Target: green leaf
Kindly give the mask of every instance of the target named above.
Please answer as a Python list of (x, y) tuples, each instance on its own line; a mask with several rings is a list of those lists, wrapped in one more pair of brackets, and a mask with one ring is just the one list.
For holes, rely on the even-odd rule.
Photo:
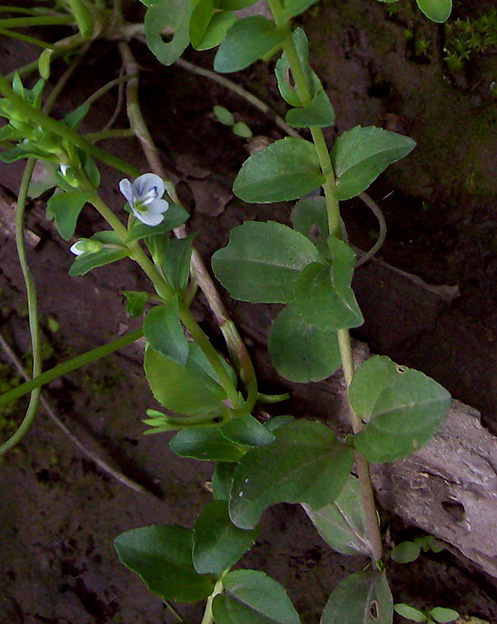
[(326, 127), (333, 126), (335, 121), (335, 113), (332, 105), (324, 89), (321, 89), (313, 98), (309, 106), (290, 109), (286, 115), (286, 121), (290, 126), (298, 128), (308, 128), (312, 126)]
[(223, 41), (228, 31), (236, 21), (235, 15), (229, 11), (217, 11), (212, 17), (209, 22), (202, 39), (194, 48), (200, 51), (207, 50), (217, 46)]
[(162, 269), (166, 278), (176, 292), (182, 293), (187, 289), (190, 272), (190, 263), (192, 252), (192, 244), (196, 234), (192, 234), (186, 237), (178, 239), (174, 238), (164, 240), (163, 245), (164, 256), (161, 263)]
[(321, 624), (391, 624), (393, 617), (393, 604), (391, 592), (384, 572), (371, 571), (353, 573), (341, 581), (332, 593), (322, 615)]
[(163, 305), (156, 306), (149, 311), (144, 321), (143, 328), (145, 338), (153, 349), (177, 363), (183, 365), (186, 363), (189, 353), (189, 346), (183, 331), (179, 318), (179, 308), (177, 299), (174, 299)]
[(391, 556), (394, 561), (398, 563), (403, 564), (412, 562), (416, 560), (420, 554), (421, 550), (421, 545), (410, 541), (406, 541), (396, 545), (391, 552)]
[(235, 122), (233, 115), (229, 110), (224, 107), (219, 105), (214, 105), (213, 112), (219, 122), (225, 125), (230, 126), (234, 126)]
[[(342, 241), (340, 250), (342, 263), (338, 261), (331, 266), (314, 263), (303, 268), (295, 293), (295, 298), (293, 304), (305, 323), (322, 331), (329, 331), (353, 327), (357, 327), (363, 323), (363, 318), (350, 285), (355, 260), (355, 256), (351, 249)], [(345, 254), (350, 250), (350, 257), (344, 258)]]
[(319, 509), (313, 510), (307, 505), (303, 505), (304, 509), (316, 528), (319, 534), (333, 550), (348, 555), (359, 555), (371, 556), (372, 549), (367, 530), (367, 524), (361, 498), (359, 481), (357, 477), (350, 475), (341, 493), (333, 502)]
[(275, 441), (268, 445), (249, 450), (240, 461), (235, 471), (230, 499), (230, 516), (235, 525), (241, 528), (248, 529), (255, 527), (263, 511), (271, 505), (282, 502), (297, 503), (306, 503), (314, 508), (320, 508), (334, 500), (340, 492), (346, 480), (353, 461), (353, 450), (337, 441), (330, 429), (316, 422), (302, 420), (292, 422), (274, 431)]
[(246, 138), (247, 139), (252, 137), (253, 135), (252, 131), (247, 124), (241, 121), (237, 121), (234, 125), (232, 130), (234, 134), (242, 138)]
[(73, 111), (64, 117), (62, 121), (63, 124), (75, 130), (79, 124), (89, 112), (90, 106), (88, 103), (84, 103)]
[(237, 570), (228, 574), (223, 580), (224, 594), (216, 596), (213, 602), (213, 613), (216, 624), (300, 624), (300, 619), (284, 588), (276, 581), (261, 571), (247, 570)]
[(415, 141), (408, 137), (373, 126), (369, 127), (356, 126), (340, 135), (334, 145), (330, 154), (337, 178), (336, 196), (339, 201), (352, 198), (367, 189), (372, 182), (391, 164), (408, 155), (416, 145)]
[(435, 621), (441, 624), (445, 624), (446, 623), (451, 622), (459, 618), (459, 613), (456, 611), (448, 608), (436, 607), (429, 612)]
[(452, 8), (452, 0), (416, 0), (419, 8), (429, 19), (437, 23), (443, 23), (449, 18)]
[(196, 571), (200, 574), (206, 574), (210, 573), (218, 575), (236, 563), (244, 553), (252, 547), (258, 534), (258, 529), (247, 531), (235, 527), (230, 520), (228, 513), (228, 506), (226, 501), (213, 501), (205, 506), (197, 517), (194, 527), (193, 542), (193, 563)]
[[(76, 257), (68, 272), (69, 276), (83, 276), (91, 270), (114, 262), (129, 256), (128, 250), (121, 248), (105, 248), (93, 253), (85, 253)], [(96, 238), (95, 236), (91, 239)]]
[(301, 138), (288, 137), (273, 143), (264, 149), (253, 154), (245, 161), (234, 182), (233, 191), (239, 198), (246, 202), (267, 203), (297, 199), (321, 186), (325, 179), (321, 171), (317, 154), (313, 144)]
[(129, 231), (126, 241), (128, 244), (142, 239), (147, 237), (151, 237), (165, 233), (182, 225), (189, 219), (189, 213), (181, 206), (170, 203), (168, 209), (164, 215), (163, 221), (158, 226), (149, 226), (136, 220), (133, 223)]
[(51, 57), (54, 51), (50, 49), (45, 49), (40, 55), (38, 59), (38, 70), (40, 75), (44, 80), (48, 80), (50, 76), (50, 69)]
[(317, 0), (284, 0), (283, 5), (283, 9), (280, 20), (287, 20), (297, 16), (304, 12), (311, 6), (317, 2)]
[[(188, 369), (203, 382), (208, 389), (222, 400), (226, 399), (226, 394), (224, 390), (220, 385), (217, 375), (211, 364), (202, 350), (196, 343), (189, 343), (189, 348), (190, 352), (187, 364)], [(230, 365), (221, 357), (222, 363), (226, 372), (235, 386), (237, 382), (236, 375)]]
[(216, 252), (212, 258), (212, 267), (216, 277), (235, 299), (252, 302), (283, 303), (292, 300), (300, 271), (307, 265), (320, 259), (316, 248), (301, 234), (284, 225), (274, 222), (247, 222), (231, 230), (229, 243), (226, 247)]
[(225, 423), (220, 429), (221, 434), (228, 440), (237, 444), (250, 447), (264, 446), (270, 443), (275, 439), (273, 434), (254, 418), (249, 415), (234, 418)]
[(419, 371), (397, 365), (385, 356), (374, 356), (366, 361), (357, 369), (350, 387), (350, 399), (351, 407), (362, 420), (367, 423), (360, 433), (355, 436), (355, 447), (369, 462), (386, 462), (398, 460), (417, 450), (433, 436), (446, 415), (451, 399), (449, 393), (440, 385)]
[(207, 30), (209, 24), (215, 12), (214, 4), (212, 0), (203, 0), (197, 3), (191, 14), (189, 25), (190, 42), (195, 49), (199, 49), (198, 47), (201, 43)]
[(230, 462), (218, 462), (212, 476), (212, 493), (215, 500), (219, 500), (228, 501), (233, 479), (233, 474), (237, 464)]
[(278, 416), (274, 416), (265, 422), (263, 426), (269, 431), (273, 432), (282, 426), (287, 424), (295, 420), (294, 416), (290, 415), (280, 415)]
[[(144, 22), (146, 39), (148, 47), (160, 62), (166, 65), (170, 65), (178, 59), (190, 42), (189, 35), (189, 24), (194, 5), (191, 0), (162, 0), (160, 4), (150, 6), (146, 13)], [(166, 43), (163, 38), (163, 33), (166, 28), (173, 32)]]
[(407, 619), (416, 622), (426, 622), (428, 618), (423, 612), (408, 605), (404, 603), (396, 603), (394, 607), (395, 612)]
[(192, 558), (193, 530), (175, 525), (163, 526), (153, 525), (130, 530), (115, 538), (114, 545), (120, 560), (124, 565), (140, 576), (150, 591), (158, 595), (163, 600), (172, 600), (182, 602), (193, 602), (204, 599), (212, 593), (216, 578), (206, 575), (199, 575), (193, 567)]
[(67, 192), (55, 193), (47, 202), (47, 218), (54, 220), (57, 231), (62, 238), (67, 241), (73, 236), (76, 226), (77, 220), (83, 207), (90, 197), (90, 193), (86, 192), (75, 191), (73, 192)]
[[(292, 34), (293, 42), (300, 65), (306, 79), (312, 97), (322, 89), (321, 83), (318, 77), (310, 68), (308, 58), (308, 40), (302, 28), (297, 28)], [(280, 93), (284, 100), (292, 106), (297, 107), (303, 106), (301, 98), (295, 85), (290, 83), (290, 77), (292, 74), (289, 60), (285, 51), (275, 65), (275, 73)]]
[(221, 73), (228, 73), (242, 70), (249, 66), (256, 61), (279, 47), (283, 40), (285, 34), (277, 30), (273, 22), (261, 16), (252, 16), (237, 21), (228, 31), (217, 51), (214, 61), (214, 71)]
[(145, 359), (144, 366), (147, 379), (156, 400), (169, 410), (188, 416), (203, 414), (220, 413), (226, 409), (221, 400), (205, 384), (203, 379), (199, 378), (189, 367), (189, 361), (184, 366), (159, 353), (149, 346), (145, 353)]
[(244, 451), (234, 444), (228, 441), (221, 433), (218, 427), (207, 427), (201, 428), (184, 429), (177, 433), (171, 440), (169, 444), (172, 451), (179, 456), (192, 458), (203, 461), (237, 462), (243, 455)]
[(341, 366), (337, 335), (335, 331), (322, 331), (313, 326), (306, 324), (302, 318), (299, 310), (294, 304), (290, 304), (282, 310), (273, 323), (269, 334), (268, 345), (269, 354), (272, 362), (279, 374), (290, 381), (302, 383), (313, 381), (320, 381), (331, 376)]
[(291, 219), (294, 229), (306, 236), (317, 248), (323, 256), (328, 257), (330, 252), (328, 245), (329, 230), (326, 203), (324, 196), (316, 196), (299, 200), (295, 205), (291, 214)]
[(144, 311), (145, 305), (148, 301), (149, 297), (149, 293), (142, 291), (123, 291), (123, 294), (126, 298), (126, 314), (131, 318), (137, 318), (141, 316)]

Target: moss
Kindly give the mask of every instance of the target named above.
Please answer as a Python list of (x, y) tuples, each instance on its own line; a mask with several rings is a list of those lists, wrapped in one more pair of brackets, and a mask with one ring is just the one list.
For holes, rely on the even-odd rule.
[(445, 34), (444, 59), (449, 69), (454, 72), (462, 70), (467, 62), (477, 55), (487, 53), (495, 49), (497, 52), (497, 8), (492, 8), (475, 19), (456, 20), (445, 25)]

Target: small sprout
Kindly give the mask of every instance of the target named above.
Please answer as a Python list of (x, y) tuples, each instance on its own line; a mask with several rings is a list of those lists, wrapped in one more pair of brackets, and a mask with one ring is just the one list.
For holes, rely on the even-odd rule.
[(56, 320), (56, 319), (52, 317), (48, 317), (47, 320), (47, 326), (50, 332), (53, 334), (57, 333), (59, 329), (59, 324)]
[(399, 544), (392, 550), (391, 555), (392, 558), (395, 562), (403, 564), (415, 561), (418, 557), (421, 551), (421, 545), (417, 543), (407, 541)]
[(248, 126), (248, 125), (241, 121), (238, 121), (233, 127), (233, 133), (238, 136), (244, 138), (248, 139), (252, 137), (253, 135), (252, 131), (251, 130)]
[(427, 622), (428, 620), (427, 616), (421, 611), (404, 603), (396, 603), (394, 607), (395, 612), (400, 615), (404, 618), (416, 622)]
[(455, 620), (459, 617), (459, 613), (456, 611), (448, 608), (436, 607), (429, 612), (429, 614), (434, 621), (440, 624), (445, 624), (451, 622)]
[(163, 214), (168, 210), (169, 206), (168, 202), (162, 198), (165, 191), (163, 180), (157, 175), (152, 173), (148, 173), (140, 176), (132, 183), (127, 179), (122, 179), (119, 184), (119, 189), (126, 199), (133, 215), (144, 224), (151, 226), (155, 226), (161, 223), (164, 217)]
[(217, 120), (221, 123), (228, 126), (234, 126), (235, 122), (234, 118), (232, 113), (223, 106), (215, 105), (213, 109), (213, 112)]

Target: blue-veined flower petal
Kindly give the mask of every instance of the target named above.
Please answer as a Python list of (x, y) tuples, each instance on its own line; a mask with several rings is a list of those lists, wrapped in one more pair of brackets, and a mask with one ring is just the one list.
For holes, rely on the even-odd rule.
[(135, 217), (143, 223), (150, 226), (154, 226), (158, 225), (162, 222), (164, 218), (162, 213), (155, 214), (150, 212), (138, 212), (133, 210)]
[(158, 175), (151, 173), (144, 174), (135, 179), (132, 185), (133, 194), (136, 200), (140, 201), (146, 205), (155, 199), (161, 198), (164, 193), (164, 184), (162, 179)]
[(119, 183), (119, 187), (120, 191), (123, 195), (131, 207), (134, 201), (132, 185), (128, 179), (122, 179)]

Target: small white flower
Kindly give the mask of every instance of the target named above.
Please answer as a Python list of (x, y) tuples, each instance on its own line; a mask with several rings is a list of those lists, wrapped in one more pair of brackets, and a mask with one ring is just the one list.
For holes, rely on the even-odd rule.
[(169, 207), (168, 202), (162, 198), (165, 190), (163, 180), (158, 176), (152, 173), (140, 175), (132, 184), (128, 179), (122, 179), (119, 184), (119, 189), (126, 199), (134, 216), (146, 225), (153, 226), (160, 224), (164, 218), (163, 213), (167, 211)]
[(85, 253), (94, 253), (101, 250), (103, 247), (103, 243), (96, 240), (86, 239), (82, 238), (84, 239), (80, 239), (70, 247), (70, 251), (77, 256), (81, 255)]

